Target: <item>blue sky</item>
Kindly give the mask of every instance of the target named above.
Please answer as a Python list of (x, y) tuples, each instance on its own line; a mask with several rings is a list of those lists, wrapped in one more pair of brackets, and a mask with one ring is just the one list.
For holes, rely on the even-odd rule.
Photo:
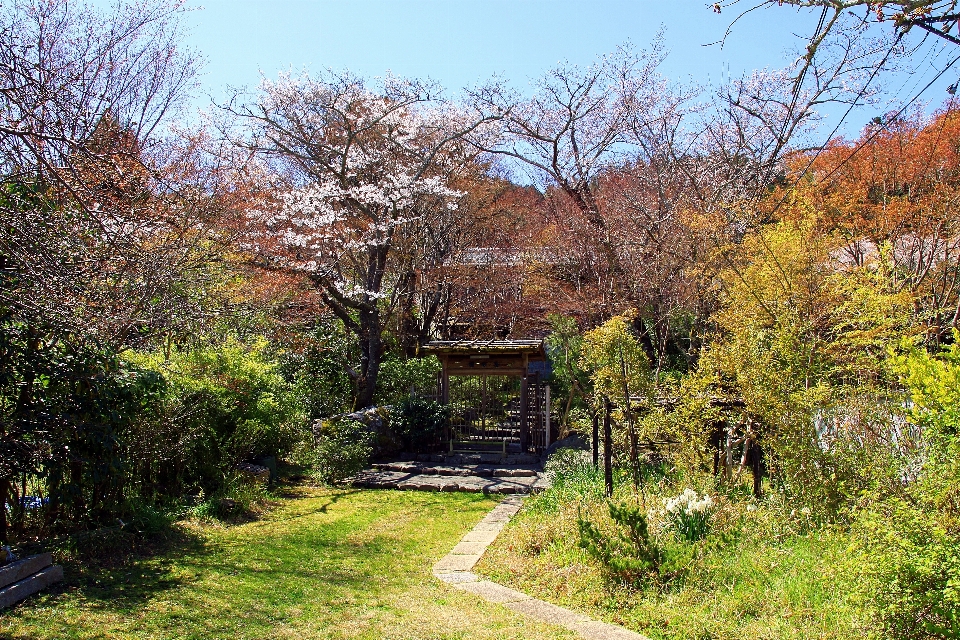
[[(499, 74), (519, 87), (563, 60), (585, 65), (627, 41), (644, 49), (661, 29), (668, 55), (660, 70), (673, 82), (705, 86), (761, 68), (780, 68), (791, 62), (815, 23), (811, 14), (786, 8), (755, 11), (733, 27), (723, 46), (717, 44), (736, 15), (715, 13), (699, 0), (208, 0), (187, 13), (188, 43), (207, 59), (202, 80), (204, 92), (221, 101), (228, 93), (227, 86), (255, 87), (262, 74), (274, 78), (282, 70), (348, 69), (364, 76), (395, 74), (436, 80), (452, 92)], [(852, 115), (842, 132), (853, 136), (878, 109), (867, 109)], [(895, 89), (907, 83), (907, 90), (923, 77), (923, 72), (914, 76), (889, 76), (885, 82)], [(936, 105), (946, 96), (944, 89), (957, 77), (946, 75), (928, 94)], [(839, 113), (830, 113), (831, 122), (831, 130)], [(198, 96), (198, 105), (207, 101)]]

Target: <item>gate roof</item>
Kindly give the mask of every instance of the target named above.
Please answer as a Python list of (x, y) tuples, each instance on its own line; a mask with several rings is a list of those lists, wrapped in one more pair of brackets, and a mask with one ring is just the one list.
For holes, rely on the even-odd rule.
[(524, 355), (531, 361), (546, 359), (543, 339), (518, 339), (514, 340), (465, 340), (433, 341), (425, 344), (422, 348), (423, 352), (439, 355), (477, 356), (488, 355), (492, 356), (509, 355)]
[(474, 340), (434, 341), (422, 346), (422, 352), (437, 355), (441, 361), (443, 377), (471, 375), (502, 375), (520, 377), (528, 375), (530, 362), (545, 362), (546, 356), (542, 339), (524, 339), (520, 340)]

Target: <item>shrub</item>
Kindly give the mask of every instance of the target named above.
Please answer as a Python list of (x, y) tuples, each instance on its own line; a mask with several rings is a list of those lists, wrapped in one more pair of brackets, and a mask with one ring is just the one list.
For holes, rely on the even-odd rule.
[(322, 427), (316, 438), (316, 442), (312, 454), (313, 475), (317, 481), (323, 484), (334, 484), (349, 478), (365, 468), (369, 463), (373, 450), (373, 435), (366, 426), (359, 422), (349, 419), (340, 419), (323, 422)]
[(651, 535), (646, 515), (638, 508), (608, 502), (610, 517), (617, 526), (614, 535), (609, 535), (601, 530), (586, 518), (578, 518), (578, 526), (580, 534), (580, 546), (590, 555), (602, 563), (608, 571), (623, 582), (632, 583), (658, 577), (664, 557), (664, 552)]
[(151, 460), (145, 460), (145, 482), (167, 486), (173, 485), (186, 490), (202, 488), (209, 493), (217, 492), (237, 463), (263, 456), (284, 456), (307, 438), (304, 411), (292, 387), (280, 374), (278, 361), (268, 354), (266, 341), (261, 339), (248, 344), (233, 340), (188, 351), (175, 351), (167, 357), (159, 353), (133, 353), (126, 358), (139, 367), (162, 374), (168, 380), (165, 407), (155, 426), (175, 440), (153, 438), (149, 432), (141, 434), (143, 447)]
[(401, 440), (405, 449), (409, 451), (421, 451), (437, 441), (449, 418), (449, 410), (447, 406), (432, 400), (412, 396), (405, 399), (394, 411), (391, 422), (393, 431)]
[(377, 382), (376, 401), (377, 405), (394, 405), (402, 403), (414, 392), (423, 391), (434, 392), (441, 369), (440, 360), (435, 356), (430, 356), (404, 359), (390, 355), (381, 364)]
[(279, 354), (280, 365), (279, 371), (295, 391), (309, 421), (349, 411), (353, 405), (356, 387), (348, 372), (348, 366), (359, 362), (359, 351), (355, 342), (347, 334), (341, 322), (332, 320), (321, 320), (310, 335), (304, 337), (306, 344), (300, 348)]
[(267, 499), (267, 487), (260, 482), (252, 481), (250, 477), (242, 473), (231, 471), (226, 476), (220, 487), (208, 499), (202, 492), (198, 498), (197, 503), (191, 510), (192, 516), (200, 518), (207, 518), (226, 519), (249, 514), (256, 509), (257, 505)]
[(940, 353), (932, 355), (905, 342), (902, 346), (905, 353), (891, 357), (891, 365), (908, 391), (911, 402), (908, 418), (916, 429), (918, 446), (905, 452), (899, 467), (899, 475), (879, 484), (867, 498), (867, 508), (860, 514), (854, 527), (864, 578), (859, 583), (861, 597), (871, 604), (882, 636), (907, 639), (960, 637), (960, 470), (960, 444), (957, 434), (960, 423), (960, 343), (955, 343)]
[(855, 528), (862, 553), (864, 580), (860, 582), (861, 596), (870, 603), (885, 637), (908, 639), (960, 637), (960, 525), (960, 515), (956, 506), (960, 476), (956, 467), (952, 474), (952, 496), (942, 491), (896, 499), (889, 498), (862, 515)]

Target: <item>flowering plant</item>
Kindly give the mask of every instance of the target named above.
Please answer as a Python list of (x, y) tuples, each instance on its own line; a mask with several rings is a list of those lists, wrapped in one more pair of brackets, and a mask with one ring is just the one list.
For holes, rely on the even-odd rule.
[(692, 542), (702, 539), (710, 532), (710, 520), (715, 502), (709, 495), (699, 496), (694, 490), (687, 488), (677, 496), (663, 500), (666, 519), (676, 530), (680, 536)]

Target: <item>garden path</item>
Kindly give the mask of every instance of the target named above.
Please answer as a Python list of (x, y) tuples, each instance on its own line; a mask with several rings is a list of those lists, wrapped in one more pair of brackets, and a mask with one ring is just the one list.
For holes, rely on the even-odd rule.
[(500, 604), (514, 611), (544, 622), (558, 625), (575, 632), (588, 640), (649, 640), (644, 636), (619, 626), (594, 620), (580, 613), (526, 595), (520, 592), (481, 578), (471, 571), (486, 549), (496, 538), (508, 521), (521, 508), (523, 496), (511, 496), (504, 499), (479, 522), (472, 530), (465, 535), (452, 551), (434, 565), (433, 572), (435, 577), (457, 589), (475, 594), (488, 602)]

